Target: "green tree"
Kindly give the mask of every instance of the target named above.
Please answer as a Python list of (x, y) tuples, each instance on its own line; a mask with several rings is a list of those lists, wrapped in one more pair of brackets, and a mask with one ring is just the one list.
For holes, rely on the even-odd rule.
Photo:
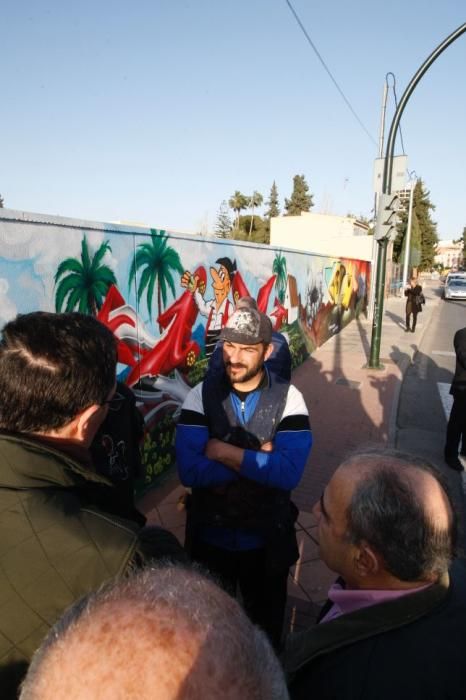
[(217, 237), (225, 239), (230, 237), (232, 229), (232, 224), (229, 215), (227, 203), (223, 200), (220, 206), (217, 217), (217, 221), (215, 227), (215, 232)]
[(264, 215), (265, 223), (265, 228), (266, 238), (265, 243), (270, 243), (271, 218), (276, 217), (280, 215), (278, 192), (277, 187), (275, 181), (274, 181), (271, 188), (269, 199), (266, 203), (267, 208)]
[(3, 208), (4, 206), (4, 201), (1, 195), (0, 196), (0, 208)]
[(155, 287), (157, 290), (157, 317), (162, 313), (162, 304), (166, 307), (167, 297), (167, 285), (174, 297), (175, 287), (172, 270), (182, 275), (184, 270), (178, 253), (173, 247), (168, 246), (168, 238), (165, 230), (151, 229), (151, 242), (138, 245), (130, 268), (129, 283), (130, 287), (138, 271), (142, 270), (137, 289), (137, 299), (139, 303), (146, 290), (146, 300), (149, 316), (152, 317), (152, 304)]
[(304, 175), (296, 175), (293, 179), (293, 191), (290, 199), (285, 199), (285, 203), (286, 215), (290, 216), (293, 215), (299, 215), (303, 212), (309, 212), (313, 205), (313, 198), (312, 194), (309, 194), (309, 188)]
[(254, 191), (251, 197), (249, 198), (248, 205), (251, 209), (251, 219), (250, 226), (249, 235), (250, 237), (253, 229), (254, 213), (255, 208), (261, 206), (263, 202), (263, 197), (261, 193)]
[(253, 222), (251, 215), (244, 215), (240, 217), (238, 228), (234, 229), (231, 235), (232, 239), (247, 241), (264, 244), (269, 244), (269, 234), (266, 222), (259, 215), (255, 215)]
[[(397, 227), (398, 232), (394, 242), (393, 253), (393, 261), (404, 264), (406, 253), (407, 228), (408, 210), (399, 213), (400, 222)], [(422, 248), (420, 227), (417, 218), (416, 213), (413, 208), (411, 227), (411, 235), (409, 257), (409, 268), (420, 267), (421, 257), (421, 248)]]
[[(420, 178), (415, 185), (413, 196), (410, 267), (417, 267), (421, 270), (430, 270), (433, 265), (438, 239), (435, 222), (431, 219), (431, 211), (436, 210), (429, 197), (430, 193), (426, 190), (423, 182)], [(400, 213), (400, 222), (397, 228), (398, 232), (394, 244), (394, 261), (399, 262), (403, 261), (406, 234), (407, 230), (408, 206), (405, 210)]]
[(235, 191), (234, 195), (230, 198), (228, 204), (230, 208), (234, 211), (236, 215), (235, 228), (238, 229), (239, 227), (239, 219), (241, 211), (247, 208), (248, 204), (248, 198), (239, 191)]
[(92, 257), (85, 234), (81, 243), (81, 259), (67, 258), (60, 263), (54, 278), (56, 287), (55, 306), (57, 312), (61, 312), (64, 306), (64, 311), (69, 312), (76, 310), (83, 313), (89, 313), (95, 316), (101, 306), (110, 286), (116, 283), (116, 278), (112, 270), (102, 262), (106, 254), (112, 251), (108, 240), (104, 241)]
[(287, 283), (287, 270), (286, 259), (280, 250), (275, 256), (272, 268), (272, 272), (277, 275), (275, 282), (275, 287), (277, 291), (277, 295), (280, 303), (284, 303), (286, 291)]
[(270, 221), (271, 217), (276, 217), (280, 215), (279, 202), (277, 186), (274, 180), (271, 189), (269, 199), (266, 204), (267, 209), (264, 215), (264, 217)]
[(436, 228), (436, 224), (431, 217), (431, 211), (435, 211), (435, 207), (429, 199), (430, 192), (426, 189), (422, 180), (418, 180), (414, 189), (413, 207), (419, 226), (421, 245), (421, 253), (419, 266), (420, 270), (430, 270), (433, 264), (438, 242), (438, 238)]
[(456, 244), (461, 243), (462, 247), (462, 261), (460, 262), (460, 266), (462, 267), (466, 267), (466, 226), (465, 228), (464, 226), (462, 235), (459, 239), (452, 241)]

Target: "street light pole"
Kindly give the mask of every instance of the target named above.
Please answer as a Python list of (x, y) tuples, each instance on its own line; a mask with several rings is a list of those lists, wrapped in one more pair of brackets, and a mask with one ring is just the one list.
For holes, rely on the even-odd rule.
[[(394, 78), (394, 74), (390, 72), (386, 74), (383, 92), (379, 133), (379, 147), (378, 156), (380, 160), (383, 156), (383, 151), (385, 128), (385, 123), (388, 88), (388, 76), (390, 75)], [(369, 308), (368, 312), (369, 318), (372, 322), (374, 316), (375, 294), (375, 283), (371, 280), (369, 295)], [(375, 235), (372, 243), (371, 268), (373, 270), (377, 263), (377, 255), (378, 247)], [(378, 207), (378, 194), (376, 190), (374, 197), (374, 222), (376, 218)]]
[[(388, 137), (384, 167), (382, 191), (385, 195), (391, 193), (392, 173), (396, 133), (402, 114), (411, 95), (418, 83), (429, 68), (447, 47), (466, 31), (466, 23), (464, 23), (445, 39), (430, 55), (424, 62), (410, 81), (399, 103), (392, 121)], [(376, 289), (370, 353), (368, 368), (379, 369), (383, 367), (380, 362), (380, 347), (385, 287), (386, 257), (388, 240), (383, 239), (378, 242)]]
[(410, 179), (410, 191), (408, 213), (407, 227), (405, 245), (404, 265), (403, 272), (402, 288), (401, 292), (403, 295), (403, 290), (406, 288), (409, 268), (410, 258), (411, 238), (412, 222), (413, 200), (414, 190), (417, 183), (417, 179)]

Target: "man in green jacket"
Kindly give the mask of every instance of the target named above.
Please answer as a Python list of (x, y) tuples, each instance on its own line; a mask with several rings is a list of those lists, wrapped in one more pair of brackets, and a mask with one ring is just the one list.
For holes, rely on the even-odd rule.
[(101, 510), (112, 484), (93, 469), (88, 449), (112, 402), (115, 394), (116, 348), (114, 335), (94, 318), (80, 314), (56, 314), (38, 312), (19, 316), (4, 327), (0, 344), (0, 683), (2, 698), (15, 698), (18, 684), (33, 653), (49, 629), (69, 605), (110, 578), (122, 575), (153, 557), (165, 556), (179, 557), (180, 545), (171, 534), (157, 528), (143, 528), (113, 512)]

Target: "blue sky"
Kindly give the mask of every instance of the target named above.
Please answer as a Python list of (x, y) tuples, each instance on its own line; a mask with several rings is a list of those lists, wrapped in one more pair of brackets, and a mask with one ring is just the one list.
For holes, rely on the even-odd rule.
[[(434, 48), (466, 20), (464, 0), (425, 1), (293, 0), (293, 6), (336, 80), (374, 140), (369, 138), (349, 110), (302, 33), (284, 0), (111, 0), (51, 1), (18, 0), (2, 5), (0, 53), (2, 69), (0, 192), (9, 208), (103, 221), (138, 221), (156, 227), (195, 232), (206, 226), (213, 230), (220, 203), (238, 189), (248, 195), (257, 189), (266, 198), (275, 179), (281, 201), (291, 193), (293, 175), (304, 173), (313, 193), (316, 212), (369, 214), (373, 205), (372, 174), (378, 139), (383, 84), (388, 71), (395, 73), (398, 100), (414, 73)], [(462, 35), (431, 67), (408, 102), (401, 124), (408, 167), (422, 177), (432, 196), (440, 239), (458, 238), (466, 225), (465, 194), (466, 34)], [(395, 104), (390, 93), (387, 116), (389, 125)]]

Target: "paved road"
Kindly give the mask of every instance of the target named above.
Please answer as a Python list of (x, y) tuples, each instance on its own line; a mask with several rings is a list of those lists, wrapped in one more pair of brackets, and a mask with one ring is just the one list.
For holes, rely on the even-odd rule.
[[(466, 323), (466, 301), (445, 302), (441, 301), (432, 312), (428, 326), (424, 328), (418, 350), (404, 377), (401, 389), (396, 426), (396, 434), (395, 443), (397, 447), (425, 457), (438, 466), (447, 476), (459, 509), (464, 513), (464, 500), (461, 476), (446, 466), (443, 459), (446, 426), (451, 405), (449, 390), (455, 366), (455, 355), (453, 347), (453, 337), (457, 329), (464, 327)], [(442, 287), (432, 289), (430, 293), (440, 296)]]

